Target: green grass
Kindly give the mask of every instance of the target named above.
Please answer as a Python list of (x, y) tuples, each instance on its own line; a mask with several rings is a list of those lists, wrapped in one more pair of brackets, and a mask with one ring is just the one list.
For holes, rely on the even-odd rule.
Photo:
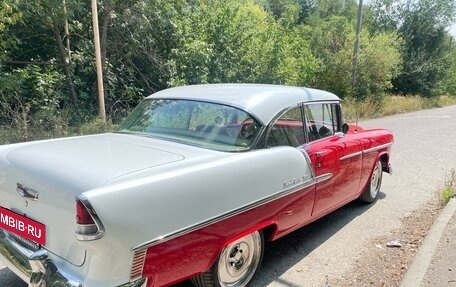
[(450, 200), (451, 198), (455, 197), (456, 181), (456, 171), (453, 169), (447, 177), (444, 188), (442, 189), (441, 198), (442, 205), (446, 205)]
[(362, 101), (357, 101), (353, 99), (348, 99), (343, 102), (345, 118), (350, 122), (354, 122), (358, 116), (360, 119), (373, 118), (404, 113), (427, 109), (442, 107), (452, 105), (456, 105), (456, 97), (447, 96), (443, 96), (432, 98), (426, 98), (415, 96), (386, 96), (376, 100), (370, 99)]

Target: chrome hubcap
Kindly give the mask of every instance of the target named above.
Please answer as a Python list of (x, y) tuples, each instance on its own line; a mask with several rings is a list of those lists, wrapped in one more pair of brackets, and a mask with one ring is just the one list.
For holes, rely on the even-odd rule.
[(372, 173), (371, 179), (371, 183), (370, 190), (372, 198), (375, 198), (377, 195), (379, 191), (381, 185), (382, 177), (382, 166), (380, 161), (378, 161)]
[(244, 243), (240, 243), (242, 244), (237, 245), (232, 249), (232, 253), (230, 254), (229, 263), (231, 266), (237, 270), (241, 270), (244, 265), (246, 259), (243, 255), (244, 251), (245, 253), (245, 250), (248, 255), (248, 249), (249, 247)]
[(231, 243), (223, 250), (218, 263), (218, 274), (220, 285), (223, 287), (241, 287), (246, 286), (254, 274), (259, 264), (262, 250), (261, 243), (261, 238), (258, 232), (255, 232)]

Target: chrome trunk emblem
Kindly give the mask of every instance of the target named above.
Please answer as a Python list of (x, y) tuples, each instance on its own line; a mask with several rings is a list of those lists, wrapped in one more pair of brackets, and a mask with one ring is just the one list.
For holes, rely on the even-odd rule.
[(23, 197), (34, 201), (38, 200), (38, 195), (40, 194), (36, 191), (23, 185), (19, 183), (17, 183), (17, 186), (16, 191)]

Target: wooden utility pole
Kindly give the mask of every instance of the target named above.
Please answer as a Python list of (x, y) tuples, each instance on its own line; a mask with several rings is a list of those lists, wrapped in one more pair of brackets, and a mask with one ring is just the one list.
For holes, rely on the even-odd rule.
[(65, 19), (64, 22), (64, 28), (66, 41), (67, 55), (68, 59), (68, 63), (72, 62), (71, 61), (71, 57), (70, 42), (70, 38), (68, 20), (68, 16), (66, 4), (66, 0), (63, 0), (63, 10)]
[(355, 89), (356, 83), (357, 59), (358, 61), (359, 49), (360, 35), (362, 19), (362, 14), (363, 0), (359, 0), (359, 2), (358, 13), (357, 18), (356, 37), (354, 46), (354, 50), (352, 68), (352, 74), (351, 81), (352, 91), (356, 90)]
[(92, 0), (92, 9), (93, 23), (94, 39), (95, 51), (96, 61), (97, 81), (98, 95), (99, 111), (99, 115), (102, 122), (106, 122), (105, 102), (104, 99), (103, 77), (101, 60), (99, 32), (98, 15), (97, 2), (96, 0)]

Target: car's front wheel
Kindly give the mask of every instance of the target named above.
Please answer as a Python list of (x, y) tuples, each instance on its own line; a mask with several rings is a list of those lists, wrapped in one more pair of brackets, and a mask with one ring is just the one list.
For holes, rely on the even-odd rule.
[(235, 241), (234, 241), (226, 246), (222, 251), (217, 260), (209, 271), (198, 275), (192, 278), (193, 284), (198, 287), (243, 287), (248, 285), (261, 263), (264, 249), (264, 239), (262, 234), (260, 231), (256, 231)]
[(367, 203), (371, 203), (377, 200), (380, 191), (382, 180), (382, 163), (379, 159), (375, 165), (371, 173), (370, 180), (366, 188), (360, 197), (360, 200)]

